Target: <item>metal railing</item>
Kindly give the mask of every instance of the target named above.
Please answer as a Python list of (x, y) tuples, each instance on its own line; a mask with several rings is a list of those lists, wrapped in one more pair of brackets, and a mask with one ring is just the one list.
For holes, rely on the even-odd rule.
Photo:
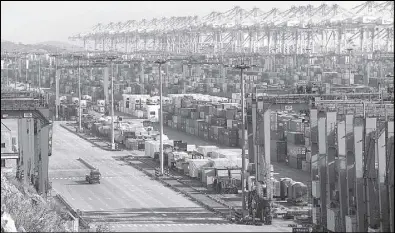
[(44, 99), (23, 98), (2, 98), (1, 101), (1, 109), (14, 110), (34, 110), (38, 109), (47, 108), (48, 107)]

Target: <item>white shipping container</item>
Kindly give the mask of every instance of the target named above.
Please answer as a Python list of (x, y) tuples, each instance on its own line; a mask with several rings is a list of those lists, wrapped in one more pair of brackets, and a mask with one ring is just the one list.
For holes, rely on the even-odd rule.
[(370, 227), (368, 227), (368, 231), (367, 232), (373, 233), (378, 232), (376, 233), (381, 232), (379, 228), (378, 229), (374, 229)]
[(141, 110), (135, 110), (135, 116), (139, 118), (143, 118), (144, 116), (144, 112)]
[(79, 100), (79, 98), (77, 97), (72, 97), (72, 100), (71, 100), (73, 104), (78, 104)]
[(214, 180), (214, 176), (207, 176), (206, 179), (206, 187), (208, 187), (212, 185)]
[(187, 151), (191, 151), (191, 152), (196, 150), (196, 145), (193, 145), (187, 144)]
[(356, 218), (357, 217), (353, 216), (346, 215), (345, 218), (345, 231), (348, 232), (357, 232)]
[(311, 163), (312, 162), (311, 159), (312, 158), (311, 153), (310, 151), (306, 151), (306, 162)]
[(280, 197), (280, 181), (276, 180), (277, 179), (272, 179), (273, 183), (273, 196), (278, 197)]
[(298, 155), (299, 154), (304, 154), (305, 152), (305, 147), (303, 146), (294, 145), (289, 143), (287, 143), (287, 154), (291, 157), (295, 157), (295, 159)]
[(192, 177), (197, 178), (199, 174), (199, 171), (201, 171), (203, 167), (209, 167), (210, 165), (210, 161), (207, 159), (192, 159), (190, 160), (189, 161), (189, 176)]
[(319, 198), (320, 196), (320, 181), (312, 181), (312, 196), (316, 198)]
[(212, 168), (202, 168), (201, 174), (202, 174), (201, 178), (201, 182), (204, 184), (208, 183), (207, 182), (207, 177), (213, 176), (215, 173), (214, 169)]
[(304, 197), (307, 193), (307, 186), (304, 184), (300, 182), (296, 182), (296, 183), (292, 185), (292, 198), (295, 200)]
[(81, 106), (82, 108), (86, 108), (87, 106), (87, 100), (81, 100)]
[(330, 208), (328, 208), (327, 211), (327, 229), (333, 232), (336, 232), (336, 214), (334, 210)]
[(287, 188), (287, 192), (288, 198), (293, 198), (294, 194), (293, 196), (293, 185), (297, 183), (297, 182), (292, 180), (289, 184)]
[(197, 148), (197, 152), (198, 152), (204, 155), (204, 157), (206, 157), (208, 153), (216, 150), (219, 149), (217, 146), (198, 146)]
[(88, 95), (83, 95), (82, 98), (84, 100), (92, 101), (92, 97)]
[(97, 105), (100, 106), (105, 106), (105, 100), (97, 100)]
[(312, 207), (312, 218), (313, 224), (318, 224), (320, 221), (320, 207)]
[(232, 119), (228, 119), (227, 122), (227, 128), (230, 128), (228, 129), (232, 128), (233, 124), (232, 126), (233, 123), (233, 120)]

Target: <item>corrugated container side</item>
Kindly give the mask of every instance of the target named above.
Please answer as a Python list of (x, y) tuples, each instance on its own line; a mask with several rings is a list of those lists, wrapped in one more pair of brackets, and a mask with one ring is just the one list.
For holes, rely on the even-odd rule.
[(355, 218), (355, 216), (351, 216), (347, 215), (346, 217), (345, 215), (345, 231), (348, 232), (357, 232), (356, 216)]
[(321, 222), (320, 219), (321, 217), (320, 216), (321, 210), (320, 212), (320, 207), (312, 207), (312, 216), (313, 224), (319, 224)]
[(312, 181), (312, 196), (316, 198), (319, 198), (320, 196), (320, 181)]
[(298, 159), (295, 157), (289, 156), (288, 159), (288, 165), (293, 168), (298, 169)]
[(336, 214), (334, 210), (330, 208), (328, 208), (327, 211), (327, 229), (333, 232), (336, 232)]
[(310, 163), (306, 162), (307, 161), (302, 161), (302, 170), (308, 172), (310, 171)]
[(287, 157), (287, 145), (286, 147), (287, 143), (284, 141), (278, 141), (275, 143), (277, 143), (276, 147), (277, 151), (277, 162), (285, 162)]

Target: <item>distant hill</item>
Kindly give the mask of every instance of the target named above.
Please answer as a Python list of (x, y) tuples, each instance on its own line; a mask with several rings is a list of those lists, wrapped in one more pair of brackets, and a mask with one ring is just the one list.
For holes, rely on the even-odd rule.
[(66, 42), (54, 41), (48, 41), (44, 42), (37, 43), (34, 45), (44, 45), (51, 46), (59, 48), (68, 50), (69, 51), (73, 51), (83, 50), (83, 48), (70, 44)]
[(40, 53), (48, 53), (65, 52), (69, 52), (82, 50), (83, 49), (76, 46), (74, 46), (74, 47), (70, 44), (62, 42), (52, 41), (45, 42), (34, 44), (28, 44), (16, 43), (8, 41), (2, 39), (1, 42), (1, 52), (7, 51), (8, 52), (20, 52), (35, 53), (33, 52)]

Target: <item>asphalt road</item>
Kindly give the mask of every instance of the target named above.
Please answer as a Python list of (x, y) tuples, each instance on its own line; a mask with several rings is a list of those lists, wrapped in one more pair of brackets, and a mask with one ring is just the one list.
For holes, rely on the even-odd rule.
[[(63, 128), (56, 122), (53, 129), (53, 154), (50, 159), (49, 174), (54, 190), (65, 198), (74, 208), (82, 211), (85, 218), (95, 222), (108, 222), (113, 231), (217, 231), (221, 232), (244, 231), (277, 232), (291, 231), (286, 222), (276, 220), (272, 226), (248, 226), (231, 224), (225, 220), (206, 210), (180, 194), (164, 186), (130, 166), (126, 165), (121, 161), (116, 161), (113, 157), (129, 154), (126, 152), (109, 152), (96, 147)], [(84, 177), (90, 170), (78, 160), (79, 157), (101, 170), (102, 179), (100, 184), (87, 184)]]

